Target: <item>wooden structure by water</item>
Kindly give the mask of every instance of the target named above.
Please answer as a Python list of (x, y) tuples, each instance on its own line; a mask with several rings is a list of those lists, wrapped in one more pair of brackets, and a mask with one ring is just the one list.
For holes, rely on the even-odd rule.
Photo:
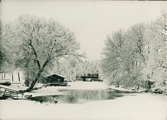
[(64, 77), (54, 74), (52, 75), (51, 75), (45, 78), (46, 79), (46, 83), (51, 83), (60, 82), (64, 82)]
[(80, 77), (84, 80), (82, 81), (88, 81), (89, 78), (89, 81), (100, 81), (98, 76), (98, 72), (97, 74), (88, 74)]
[(24, 94), (24, 93), (19, 90), (6, 86), (2, 85), (0, 85), (0, 89), (2, 92), (1, 96), (0, 97), (7, 97), (5, 96), (10, 97), (19, 97), (20, 94), (22, 98)]
[(51, 75), (45, 78), (45, 81), (44, 79), (42, 83), (46, 85), (44, 86), (67, 86), (67, 82), (64, 81), (65, 78), (61, 76), (54, 74), (52, 75)]

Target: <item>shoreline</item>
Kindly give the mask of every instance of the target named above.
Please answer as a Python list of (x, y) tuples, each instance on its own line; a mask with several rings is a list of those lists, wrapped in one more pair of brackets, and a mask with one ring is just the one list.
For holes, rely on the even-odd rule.
[(132, 92), (132, 93), (134, 92), (138, 94), (153, 94), (158, 95), (162, 96), (160, 95), (166, 95), (164, 94), (157, 94), (149, 92), (145, 92), (132, 90), (127, 89), (113, 86), (109, 86), (107, 85), (103, 82), (84, 82), (79, 81), (75, 82), (69, 82), (69, 84), (68, 84), (69, 86), (55, 86), (57, 87), (53, 86), (43, 87), (41, 89), (35, 90), (31, 92), (26, 92), (25, 95), (32, 95), (30, 94), (37, 96), (39, 95), (37, 94), (42, 95), (59, 95), (64, 94), (58, 91), (64, 89), (75, 90), (102, 90), (111, 89), (115, 90)]
[(148, 94), (135, 94), (133, 95), (129, 95), (117, 98), (112, 100), (108, 100), (94, 101), (88, 102), (81, 104), (51, 104), (45, 103), (41, 104), (37, 102), (24, 100), (1, 100), (0, 102), (1, 110), (0, 115), (0, 119), (5, 120), (11, 119), (32, 120), (39, 119), (39, 120), (43, 119), (54, 120), (52, 119), (67, 120), (166, 120), (166, 98), (163, 96)]
[[(90, 101), (83, 103), (76, 103), (72, 104), (68, 103), (56, 103), (58, 104), (47, 103), (47, 102), (42, 104), (39, 102), (27, 100), (13, 100), (9, 99), (5, 100), (0, 100), (0, 109), (1, 107), (0, 115), (0, 119), (3, 120), (15, 119), (26, 120), (34, 120), (38, 119), (40, 120), (44, 119), (53, 120), (55, 119), (60, 120), (166, 120), (166, 106), (167, 101), (166, 96), (157, 94), (143, 93), (135, 93), (133, 94), (129, 94), (109, 100)], [(80, 82), (76, 83), (71, 83), (71, 87), (68, 88), (73, 89), (89, 89), (93, 90), (97, 89), (101, 89), (101, 90), (106, 88), (104, 84), (105, 83), (88, 83), (80, 84), (83, 82)], [(35, 95), (40, 95), (58, 93), (58, 89), (62, 89), (62, 87), (48, 87), (50, 88), (40, 89), (35, 93), (35, 91), (32, 93)]]
[[(132, 93), (134, 92), (140, 94), (153, 94), (155, 93), (145, 92), (138, 91), (132, 90), (130, 90), (123, 88), (112, 86), (114, 85), (110, 86), (107, 85), (103, 82), (84, 82), (79, 81), (75, 82), (70, 82), (69, 81), (68, 86), (64, 87), (65, 86), (55, 86), (57, 87), (53, 86), (43, 87), (40, 89), (34, 90), (30, 92), (25, 92), (24, 94), (25, 96), (32, 95), (33, 97), (40, 96), (55, 95), (64, 95), (64, 93), (63, 93), (58, 90), (66, 89), (73, 90), (102, 90), (111, 89), (115, 90), (132, 92)], [(160, 94), (155, 94), (158, 95), (162, 95)], [(164, 95), (166, 94), (161, 94)]]

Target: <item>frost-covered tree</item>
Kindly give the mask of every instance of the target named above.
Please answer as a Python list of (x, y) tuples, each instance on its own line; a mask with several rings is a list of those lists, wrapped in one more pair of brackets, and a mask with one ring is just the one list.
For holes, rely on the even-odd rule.
[(146, 39), (145, 43), (145, 47), (144, 52), (145, 50), (145, 56), (147, 57), (145, 69), (144, 67), (143, 71), (143, 78), (147, 80), (150, 80), (155, 82), (156, 87), (161, 88), (162, 86), (164, 91), (166, 86), (167, 72), (167, 63), (166, 59), (167, 55), (167, 19), (167, 15), (166, 13), (162, 13), (161, 17), (160, 17), (155, 21), (154, 21), (149, 24), (145, 34), (145, 39)]
[(79, 59), (81, 55), (77, 53), (78, 48), (79, 50), (79, 45), (75, 38), (74, 34), (54, 20), (51, 19), (47, 20), (46, 19), (37, 17), (33, 15), (22, 15), (12, 22), (10, 24), (10, 35), (8, 35), (3, 41), (7, 52), (8, 50), (8, 57), (14, 60), (15, 64), (15, 66), (17, 66), (21, 68), (25, 71), (26, 79), (30, 79), (31, 83), (27, 89), (24, 91), (31, 91), (34, 86), (36, 83), (40, 78), (42, 76), (49, 70), (53, 68), (54, 64), (52, 64), (56, 61), (59, 61), (60, 59), (69, 57), (70, 56), (74, 56)]
[(105, 78), (111, 84), (117, 84), (119, 87), (119, 84), (123, 84), (125, 86), (131, 86), (138, 85), (142, 82), (139, 81), (141, 74), (140, 72), (142, 68), (145, 63), (145, 57), (143, 51), (144, 43), (143, 45), (144, 37), (145, 25), (143, 24), (138, 24), (134, 26), (133, 26), (129, 29), (126, 31), (124, 31), (120, 30), (114, 33), (110, 36), (108, 36), (105, 45), (106, 43), (106, 46), (102, 53), (103, 57), (102, 61), (101, 62), (101, 66), (102, 72)]
[[(124, 86), (139, 86), (146, 87), (145, 83), (147, 83), (144, 81), (154, 82), (156, 86), (160, 88), (164, 88), (166, 87), (167, 69), (167, 63), (166, 59), (167, 51), (166, 47), (167, 43), (167, 27), (166, 13), (162, 13), (162, 16), (157, 19), (157, 20), (145, 25), (141, 23), (133, 26), (131, 27), (126, 31), (122, 32), (122, 30), (118, 31), (107, 37), (105, 45), (106, 45), (102, 53), (103, 57), (102, 61), (101, 62), (101, 72), (104, 78), (111, 84), (121, 84)], [(152, 86), (147, 87), (150, 89), (151, 87)]]

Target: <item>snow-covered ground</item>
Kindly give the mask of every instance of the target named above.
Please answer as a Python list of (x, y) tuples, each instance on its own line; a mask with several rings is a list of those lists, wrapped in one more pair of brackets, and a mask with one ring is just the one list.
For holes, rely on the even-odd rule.
[[(1, 100), (0, 103), (0, 119), (3, 120), (46, 120), (44, 119), (51, 120), (166, 120), (167, 109), (166, 104), (167, 103), (166, 96), (162, 95), (142, 94), (133, 94), (133, 97), (132, 95), (128, 95), (111, 100), (105, 100), (93, 102), (89, 102), (82, 104), (53, 104), (45, 103), (41, 104), (38, 102), (22, 100)], [(106, 84), (99, 82), (76, 82), (68, 84), (72, 85), (66, 88), (73, 89), (102, 89), (106, 88)], [(36, 95), (38, 93), (46, 92), (44, 93), (56, 93), (57, 89), (61, 89), (64, 87), (49, 87), (36, 91)]]

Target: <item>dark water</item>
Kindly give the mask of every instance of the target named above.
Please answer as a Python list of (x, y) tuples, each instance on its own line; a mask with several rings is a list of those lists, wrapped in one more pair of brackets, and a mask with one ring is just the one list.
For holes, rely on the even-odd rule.
[(87, 102), (91, 101), (108, 100), (114, 99), (118, 97), (122, 97), (122, 96), (130, 94), (132, 95), (134, 93), (127, 91), (122, 91), (110, 89), (102, 90), (69, 90), (65, 89), (63, 90), (58, 90), (61, 92), (65, 93), (65, 95), (53, 96), (40, 96), (31, 98), (31, 100), (35, 100), (35, 101), (43, 103), (47, 102), (52, 103), (59, 103), (57, 104), (63, 103), (78, 104)]

